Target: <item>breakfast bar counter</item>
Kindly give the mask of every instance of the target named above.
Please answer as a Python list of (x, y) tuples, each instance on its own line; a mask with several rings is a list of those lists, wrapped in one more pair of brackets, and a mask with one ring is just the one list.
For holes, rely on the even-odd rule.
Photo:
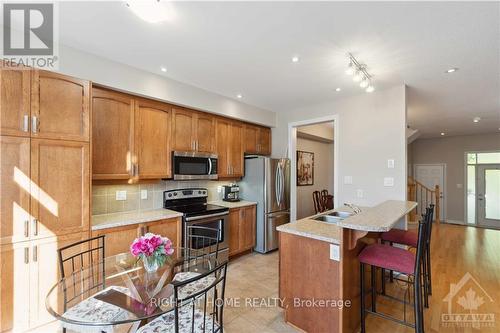
[(417, 202), (389, 200), (374, 207), (360, 207), (362, 211), (356, 214), (349, 208), (343, 207), (292, 222), (278, 227), (280, 242), (280, 274), (279, 291), (285, 311), (285, 321), (307, 332), (357, 332), (360, 323), (359, 296), (359, 263), (357, 256), (364, 246), (377, 240), (381, 232), (388, 231), (404, 219), (406, 215), (416, 207)]

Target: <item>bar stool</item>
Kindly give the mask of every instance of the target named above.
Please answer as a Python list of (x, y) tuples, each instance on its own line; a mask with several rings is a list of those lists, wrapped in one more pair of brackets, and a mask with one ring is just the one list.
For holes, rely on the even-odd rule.
[[(360, 262), (360, 279), (361, 301), (361, 333), (366, 333), (365, 322), (365, 314), (370, 313), (389, 320), (414, 328), (416, 333), (424, 332), (423, 321), (422, 290), (422, 280), (423, 276), (422, 267), (425, 256), (426, 244), (426, 236), (428, 216), (419, 223), (416, 255), (406, 250), (384, 244), (374, 244), (366, 246), (360, 253), (358, 257)], [(415, 324), (410, 323), (376, 311), (376, 268), (380, 268), (386, 270), (397, 271), (408, 276), (408, 280), (413, 279), (414, 292), (413, 303), (415, 318)], [(371, 269), (371, 310), (366, 309), (365, 304), (365, 292), (364, 285), (365, 265), (370, 265)]]
[[(430, 246), (431, 242), (432, 226), (435, 205), (431, 203), (427, 209), (426, 207), (426, 213), (422, 218), (427, 219), (426, 230), (426, 240), (425, 244), (426, 248), (425, 259), (423, 263), (424, 283), (425, 281), (424, 290), (424, 304), (428, 309), (428, 295), (432, 295), (431, 263)], [(408, 246), (416, 248), (417, 247), (418, 235), (415, 231), (409, 231), (397, 229), (393, 229), (387, 232), (381, 234), (381, 242), (384, 243), (388, 242), (392, 246), (394, 243)], [(382, 293), (385, 294), (385, 274), (383, 269), (382, 272)], [(393, 282), (393, 272), (390, 270), (390, 281)]]

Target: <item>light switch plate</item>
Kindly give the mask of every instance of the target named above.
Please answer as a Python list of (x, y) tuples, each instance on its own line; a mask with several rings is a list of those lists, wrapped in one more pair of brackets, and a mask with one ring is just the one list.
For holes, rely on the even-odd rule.
[(362, 189), (358, 189), (357, 192), (357, 197), (359, 198), (363, 198), (364, 192)]
[(388, 159), (387, 163), (387, 167), (391, 169), (393, 169), (395, 166), (395, 160), (393, 159)]
[(385, 177), (384, 180), (384, 186), (386, 187), (390, 187), (394, 186), (394, 178), (392, 177)]
[(115, 199), (118, 201), (122, 201), (127, 200), (127, 191), (123, 190), (121, 191), (116, 191), (115, 195)]
[(344, 184), (352, 184), (353, 182), (352, 176), (344, 176)]
[(143, 200), (147, 200), (148, 196), (148, 191), (146, 190), (141, 190), (140, 195), (141, 193), (141, 199)]
[(334, 244), (330, 244), (330, 259), (336, 261), (340, 261), (340, 249), (339, 245)]

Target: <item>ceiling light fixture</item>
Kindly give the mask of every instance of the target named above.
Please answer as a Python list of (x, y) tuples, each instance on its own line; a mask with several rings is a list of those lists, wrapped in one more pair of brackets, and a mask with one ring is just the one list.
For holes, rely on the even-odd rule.
[(458, 71), (458, 68), (451, 68), (447, 70), (446, 69), (445, 73), (452, 73)]
[(341, 88), (339, 87), (335, 89), (336, 92), (340, 92), (341, 90)]
[(161, 71), (163, 72), (167, 72), (167, 68), (165, 67), (161, 67)]
[(241, 99), (243, 97), (242, 94), (238, 94), (236, 97), (239, 99)]
[(473, 122), (476, 123), (477, 123), (482, 119), (479, 117), (475, 117), (474, 119), (473, 117)]
[(150, 23), (159, 23), (165, 21), (171, 20), (174, 16), (174, 12), (170, 1), (150, 0), (127, 0), (126, 4), (134, 14), (143, 20)]
[(293, 58), (292, 56), (292, 62), (295, 63), (299, 62), (299, 57), (298, 56), (294, 56)]
[(368, 74), (367, 67), (365, 64), (361, 64), (351, 53), (348, 53), (349, 63), (347, 68), (345, 72), (348, 75), (353, 75), (353, 82), (360, 82), (359, 86), (369, 93), (374, 91), (375, 89), (372, 83), (372, 75)]
[(440, 135), (443, 136), (446, 134), (443, 132), (441, 132)]

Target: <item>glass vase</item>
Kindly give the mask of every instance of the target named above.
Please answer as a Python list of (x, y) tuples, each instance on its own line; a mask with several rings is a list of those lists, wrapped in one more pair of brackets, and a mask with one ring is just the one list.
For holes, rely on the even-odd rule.
[(143, 262), (144, 269), (149, 273), (153, 273), (157, 271), (159, 267), (159, 263), (156, 257), (154, 256), (143, 256), (142, 260)]

